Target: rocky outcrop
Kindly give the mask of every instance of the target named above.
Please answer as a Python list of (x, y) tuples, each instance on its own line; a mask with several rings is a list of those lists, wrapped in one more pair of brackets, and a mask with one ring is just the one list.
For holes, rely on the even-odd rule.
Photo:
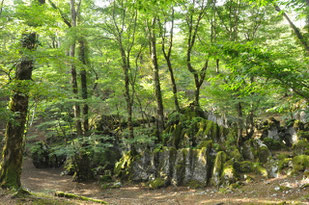
[[(281, 127), (279, 122), (273, 119), (262, 126), (263, 133), (260, 138), (251, 138), (243, 140), (239, 143), (235, 129), (223, 127), (203, 116), (205, 114), (200, 111), (190, 110), (189, 108), (179, 113), (172, 113), (169, 117), (166, 129), (163, 134), (163, 145), (157, 147), (140, 150), (138, 154), (133, 156), (131, 152), (124, 154), (115, 167), (114, 172), (116, 176), (124, 180), (131, 180), (137, 182), (147, 182), (150, 188), (157, 188), (168, 185), (197, 187), (201, 187), (211, 185), (218, 187), (232, 185), (240, 180), (248, 178), (248, 174), (258, 175), (261, 177), (277, 177), (279, 172), (286, 167), (292, 167), (292, 170), (300, 172), (306, 170), (308, 166), (308, 160), (307, 156), (308, 144), (307, 139), (300, 140), (292, 147), (297, 153), (288, 160), (285, 158), (279, 159), (273, 151), (277, 151), (288, 147), (285, 142), (286, 138), (282, 137), (282, 133), (288, 130)], [(301, 154), (301, 157), (295, 158), (297, 154)]]

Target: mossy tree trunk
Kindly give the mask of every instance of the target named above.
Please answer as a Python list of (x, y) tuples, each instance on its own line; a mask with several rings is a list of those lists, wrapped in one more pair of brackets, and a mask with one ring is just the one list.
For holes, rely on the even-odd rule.
[[(12, 116), (8, 123), (7, 123), (5, 135), (5, 144), (3, 149), (1, 166), (0, 167), (0, 181), (1, 187), (5, 188), (14, 189), (19, 189), (21, 185), (20, 176), (21, 176), (24, 145), (24, 136), (26, 119), (27, 115), (28, 105), (28, 101), (29, 83), (31, 79), (33, 67), (33, 60), (28, 57), (23, 57), (20, 62), (17, 66), (16, 70), (15, 83), (15, 88), (13, 94), (10, 101), (9, 108), (12, 113)], [(36, 33), (31, 33), (29, 34), (23, 34), (21, 42), (23, 49), (31, 51), (36, 48), (37, 41), (37, 37)]]
[[(88, 53), (88, 46), (86, 40), (82, 38), (82, 39), (79, 40), (79, 59), (83, 64), (83, 65), (80, 72), (81, 82), (82, 99), (86, 101), (88, 97), (87, 82), (87, 73), (86, 69), (89, 64)], [(87, 135), (89, 130), (89, 121), (88, 119), (89, 107), (87, 102), (84, 102), (82, 111), (83, 115), (83, 131), (84, 135)]]
[(156, 41), (156, 35), (155, 30), (157, 19), (155, 16), (152, 21), (152, 23), (149, 27), (149, 41), (150, 52), (152, 60), (153, 66), (154, 83), (155, 93), (157, 104), (157, 135), (160, 140), (160, 136), (164, 129), (164, 110), (162, 96), (160, 81), (159, 72), (159, 68), (157, 52)]

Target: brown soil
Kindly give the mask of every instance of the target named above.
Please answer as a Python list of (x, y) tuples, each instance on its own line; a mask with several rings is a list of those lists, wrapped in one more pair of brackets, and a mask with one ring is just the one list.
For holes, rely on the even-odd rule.
[[(22, 181), (24, 188), (34, 192), (41, 192), (51, 194), (57, 191), (61, 191), (99, 199), (101, 199), (111, 204), (120, 205), (154, 205), (158, 204), (165, 205), (174, 205), (217, 204), (276, 204), (284, 202), (287, 204), (309, 204), (308, 198), (309, 192), (309, 187), (304, 187), (304, 184), (308, 184), (309, 180), (304, 180), (301, 176), (297, 177), (288, 177), (290, 178), (281, 177), (274, 179), (261, 180), (244, 185), (239, 188), (232, 191), (222, 189), (219, 192), (216, 188), (192, 189), (185, 187), (169, 187), (161, 189), (153, 190), (145, 188), (140, 185), (124, 185), (120, 188), (116, 189), (108, 189), (102, 190), (96, 182), (90, 183), (80, 183), (72, 182), (71, 176), (60, 176), (62, 169), (36, 169), (30, 160), (25, 160), (22, 176)], [(291, 187), (283, 190), (276, 190), (280, 187)], [(88, 202), (80, 202), (80, 204), (95, 204)]]

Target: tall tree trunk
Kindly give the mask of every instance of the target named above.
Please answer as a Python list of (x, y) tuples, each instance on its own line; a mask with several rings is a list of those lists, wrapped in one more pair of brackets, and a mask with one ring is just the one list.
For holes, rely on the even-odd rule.
[[(10, 111), (13, 113), (12, 118), (8, 122), (6, 128), (5, 137), (5, 141), (2, 156), (2, 161), (0, 165), (0, 185), (4, 188), (15, 189), (19, 190), (21, 186), (21, 182), (20, 180), (22, 169), (23, 154), (24, 148), (24, 137), (25, 127), (28, 109), (29, 95), (29, 87), (26, 82), (31, 80), (33, 67), (33, 60), (26, 55), (24, 55), (21, 59), (20, 63), (16, 67), (15, 79), (16, 81), (16, 86), (10, 101), (9, 106)], [(36, 49), (37, 45), (37, 33), (27, 33), (22, 35), (21, 44), (23, 48), (32, 51)], [(45, 0), (39, 0), (38, 2), (41, 4), (45, 3)]]
[[(0, 183), (2, 187), (13, 189), (19, 189), (21, 185), (20, 179), (22, 168), (22, 163), (24, 147), (24, 136), (25, 126), (28, 108), (28, 101), (29, 86), (24, 82), (30, 81), (31, 79), (33, 67), (33, 60), (26, 56), (21, 59), (20, 63), (16, 66), (16, 74), (15, 78), (16, 82), (16, 87), (10, 101), (9, 106), (10, 111), (13, 113), (12, 117), (7, 124), (6, 128), (5, 137), (5, 144), (3, 149), (0, 176)], [(23, 34), (21, 42), (22, 42), (22, 47), (31, 51), (35, 49), (37, 41), (36, 39), (37, 37), (36, 33), (31, 33), (29, 34)]]
[(199, 81), (199, 78), (197, 74), (194, 74), (195, 82), (195, 84), (196, 88), (194, 94), (195, 92), (195, 105), (199, 107), (200, 106), (199, 102), (200, 94), (200, 89), (201, 85)]
[[(83, 65), (80, 72), (81, 80), (81, 85), (82, 97), (85, 101), (88, 99), (87, 82), (87, 75), (86, 68), (89, 64), (88, 55), (87, 57), (88, 50), (87, 43), (85, 39), (81, 39), (80, 41), (79, 39), (79, 59), (83, 64)], [(89, 130), (89, 122), (88, 117), (89, 111), (89, 107), (87, 103), (88, 102), (84, 102), (83, 107), (83, 132), (86, 136)]]
[[(204, 81), (206, 76), (206, 72), (208, 68), (208, 61), (209, 63), (208, 57), (206, 60), (204, 65), (201, 70), (198, 70), (193, 67), (191, 59), (192, 52), (196, 41), (201, 21), (204, 16), (206, 12), (206, 1), (203, 0), (198, 13), (195, 13), (195, 10), (193, 9), (189, 11), (190, 12), (188, 16), (187, 23), (189, 32), (188, 33), (187, 56), (186, 61), (188, 70), (192, 73), (194, 77), (195, 87), (195, 98), (194, 102), (193, 102), (195, 106), (200, 106), (199, 101), (200, 89)], [(193, 2), (193, 8), (196, 6), (194, 0)], [(194, 15), (198, 16), (196, 20), (194, 20)]]
[[(82, 135), (82, 129), (80, 117), (81, 117), (81, 111), (80, 107), (78, 103), (75, 103), (73, 107), (75, 122), (76, 129), (77, 131), (77, 135)], [(73, 61), (71, 68), (71, 78), (72, 76), (71, 83), (74, 96), (74, 97), (78, 99), (78, 92), (77, 75), (76, 68)], [(75, 8), (75, 0), (71, 0), (70, 3), (71, 1), (70, 7), (71, 5), (71, 25), (72, 27), (76, 27), (76, 23), (77, 15)], [(76, 48), (75, 39), (74, 42), (71, 46), (70, 51), (70, 55), (73, 59), (75, 56), (75, 50)]]
[[(169, 71), (172, 84), (173, 95), (175, 107), (177, 111), (180, 111), (180, 108), (177, 95), (177, 86), (171, 61), (171, 57), (173, 45), (174, 29), (174, 8), (172, 8), (171, 25), (172, 23), (171, 28), (169, 33), (170, 35), (168, 43), (168, 48), (166, 52), (166, 44), (165, 46), (166, 40), (166, 32), (165, 30), (160, 23), (160, 20), (159, 22), (160, 32), (162, 40), (162, 51), (165, 59), (167, 63), (168, 69)], [(166, 21), (165, 24), (167, 23)]]
[(154, 85), (156, 95), (157, 107), (157, 122), (158, 134), (157, 132), (159, 139), (161, 134), (164, 129), (164, 111), (162, 97), (160, 81), (159, 72), (159, 68), (157, 55), (156, 44), (156, 35), (155, 31), (156, 21), (156, 16), (153, 20), (152, 25), (149, 31), (150, 33), (150, 46), (152, 62), (153, 63)]
[(238, 102), (236, 106), (238, 116), (237, 125), (238, 129), (237, 130), (238, 134), (237, 132), (238, 139), (237, 142), (239, 146), (240, 139), (241, 140), (243, 128), (243, 117), (242, 106), (241, 102)]
[(172, 84), (173, 95), (175, 107), (177, 111), (180, 111), (180, 108), (177, 95), (177, 88), (176, 81), (174, 75), (174, 73), (170, 59), (171, 58), (167, 58), (166, 61), (167, 61), (168, 69), (169, 71)]
[[(123, 47), (122, 48), (122, 43), (120, 43), (120, 50), (122, 58), (122, 66), (124, 74), (125, 86), (125, 96), (127, 108), (128, 116), (128, 124), (129, 134), (129, 138), (133, 139), (134, 137), (134, 130), (132, 120), (133, 111), (132, 106), (132, 101), (130, 93), (130, 82), (129, 73), (130, 67), (129, 60), (129, 56), (127, 56), (125, 51)], [(133, 96), (132, 97), (133, 99)]]

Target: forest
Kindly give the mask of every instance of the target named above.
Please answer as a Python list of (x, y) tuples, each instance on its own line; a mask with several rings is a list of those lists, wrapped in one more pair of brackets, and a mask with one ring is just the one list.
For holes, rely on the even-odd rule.
[(0, 204), (227, 204), (309, 204), (309, 0), (304, 0), (0, 0)]

